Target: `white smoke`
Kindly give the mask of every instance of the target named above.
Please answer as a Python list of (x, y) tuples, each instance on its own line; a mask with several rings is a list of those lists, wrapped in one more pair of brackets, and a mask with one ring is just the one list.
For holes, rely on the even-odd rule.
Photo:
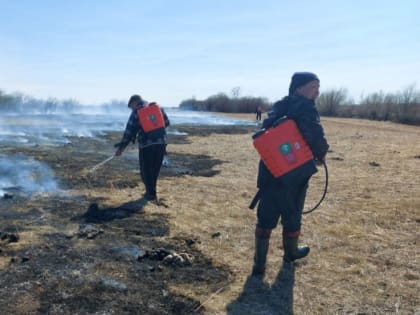
[(4, 195), (5, 192), (20, 192), (32, 194), (32, 193), (43, 192), (49, 193), (57, 191), (58, 185), (54, 178), (54, 174), (51, 168), (44, 164), (22, 154), (17, 154), (13, 156), (0, 156), (0, 196)]
[[(62, 145), (70, 142), (69, 137), (96, 137), (112, 131), (123, 131), (126, 123), (130, 114), (130, 110), (126, 106), (119, 108), (109, 106), (107, 107), (84, 106), (83, 110), (79, 107), (69, 107), (67, 113), (20, 113), (1, 113), (0, 118), (0, 143), (7, 145), (19, 146), (42, 145)], [(204, 112), (185, 111), (174, 108), (167, 108), (166, 111), (171, 123), (171, 128), (167, 131), (176, 135), (176, 126), (181, 124), (194, 125), (249, 125), (253, 122), (228, 118)]]
[(218, 125), (251, 125), (255, 123), (251, 121), (220, 116), (209, 112), (189, 111), (182, 110), (175, 108), (167, 108), (166, 112), (173, 126), (182, 124), (193, 125), (213, 126)]
[[(59, 101), (52, 99), (44, 101), (20, 95), (12, 96), (10, 103), (0, 103), (0, 146), (11, 146), (15, 147), (41, 145), (61, 145), (70, 143), (69, 137), (96, 137), (112, 131), (123, 131), (131, 112), (125, 102), (114, 101), (106, 104), (95, 106), (80, 105), (77, 101)], [(7, 192), (19, 192), (32, 194), (38, 192), (55, 192), (58, 188), (52, 169), (40, 162), (21, 154), (10, 156), (0, 155), (0, 198)], [(176, 130), (176, 126), (181, 124), (194, 125), (250, 125), (251, 121), (227, 118), (204, 112), (187, 111), (172, 107), (165, 109), (171, 123), (171, 127), (167, 132), (177, 135), (186, 135)]]

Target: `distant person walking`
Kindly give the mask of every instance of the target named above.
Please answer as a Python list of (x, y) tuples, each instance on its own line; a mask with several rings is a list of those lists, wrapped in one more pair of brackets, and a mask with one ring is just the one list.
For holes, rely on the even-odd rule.
[(145, 190), (144, 198), (147, 200), (157, 200), (156, 186), (162, 163), (166, 150), (166, 132), (165, 128), (169, 126), (170, 122), (164, 110), (159, 107), (156, 103), (148, 103), (142, 99), (140, 95), (134, 95), (129, 99), (128, 106), (132, 111), (127, 123), (124, 134), (121, 141), (114, 146), (117, 147), (115, 155), (120, 156), (128, 144), (133, 140), (138, 139), (140, 176), (145, 186)]
[(261, 121), (262, 113), (262, 106), (260, 105), (259, 104), (256, 108), (256, 119), (257, 121)]
[(310, 148), (315, 158), (313, 165), (309, 162), (309, 169), (297, 168), (294, 172), (291, 180), (287, 184), (281, 183), (272, 175), (262, 160), (260, 160), (257, 184), (260, 194), (260, 199), (257, 211), (257, 222), (255, 232), (255, 249), (253, 275), (259, 276), (264, 275), (270, 236), (272, 231), (277, 225), (281, 216), (284, 255), (283, 260), (288, 263), (307, 256), (310, 250), (308, 246), (298, 246), (298, 239), (300, 234), (302, 214), (309, 179), (316, 171), (315, 163), (320, 164), (325, 158), (329, 146), (325, 138), (319, 115), (316, 109), (314, 100), (319, 96), (319, 79), (315, 74), (307, 72), (298, 72), (293, 75), (291, 81), (289, 89), (289, 95), (274, 104), (272, 110), (268, 113), (268, 117), (263, 121), (262, 128), (268, 128), (278, 119), (284, 116), (294, 120), (303, 137)]

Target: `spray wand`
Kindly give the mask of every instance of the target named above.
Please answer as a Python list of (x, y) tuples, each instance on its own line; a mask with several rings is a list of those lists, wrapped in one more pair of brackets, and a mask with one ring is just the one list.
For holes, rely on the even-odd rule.
[(89, 173), (95, 172), (97, 169), (110, 161), (115, 157), (115, 154), (110, 157), (99, 163), (92, 167), (89, 171)]

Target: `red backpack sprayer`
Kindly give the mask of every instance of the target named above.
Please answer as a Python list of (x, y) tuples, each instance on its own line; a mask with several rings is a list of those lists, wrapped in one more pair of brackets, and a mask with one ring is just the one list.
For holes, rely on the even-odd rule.
[[(282, 177), (300, 168), (307, 167), (314, 163), (314, 157), (309, 147), (300, 132), (294, 121), (285, 116), (276, 121), (270, 128), (261, 130), (253, 135), (253, 144), (265, 165), (273, 176), (277, 179)], [(310, 209), (302, 212), (304, 215), (312, 212), (319, 207), (326, 195), (328, 186), (328, 171), (326, 163), (322, 161), (325, 172), (325, 185), (323, 193), (318, 203)], [(258, 190), (249, 207), (250, 209), (254, 209), (260, 198)]]

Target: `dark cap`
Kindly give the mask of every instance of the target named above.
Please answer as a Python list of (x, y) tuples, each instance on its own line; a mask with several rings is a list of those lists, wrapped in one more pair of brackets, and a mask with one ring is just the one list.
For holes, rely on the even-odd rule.
[(140, 95), (132, 95), (129, 100), (128, 102), (128, 106), (133, 102), (137, 103), (135, 104), (138, 105), (140, 103), (141, 104), (145, 103), (144, 102)]
[(293, 95), (298, 88), (314, 80), (319, 81), (319, 79), (314, 73), (308, 72), (297, 72), (293, 74), (289, 88), (289, 95)]

